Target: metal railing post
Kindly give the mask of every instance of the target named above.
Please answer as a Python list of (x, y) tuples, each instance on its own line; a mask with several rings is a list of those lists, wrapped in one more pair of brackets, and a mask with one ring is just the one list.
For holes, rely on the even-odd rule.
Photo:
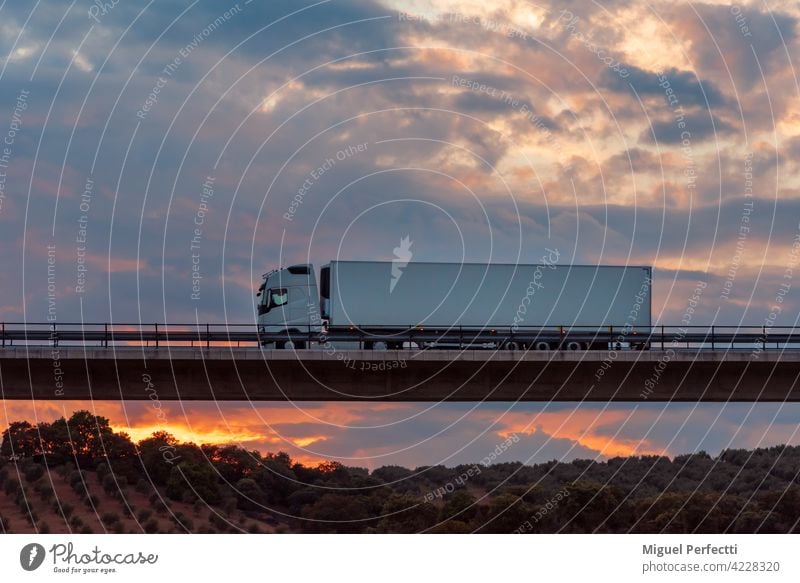
[(158, 324), (156, 323), (154, 324), (155, 334), (155, 347), (157, 348), (159, 347), (158, 332)]
[(206, 323), (206, 345), (207, 349), (210, 348), (210, 336), (209, 323)]
[(711, 327), (711, 345), (713, 351), (715, 348), (715, 327), (713, 324)]

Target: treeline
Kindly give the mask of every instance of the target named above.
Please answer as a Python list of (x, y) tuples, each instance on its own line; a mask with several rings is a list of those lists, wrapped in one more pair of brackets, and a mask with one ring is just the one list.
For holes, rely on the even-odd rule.
[(182, 443), (164, 431), (134, 444), (126, 433), (113, 432), (107, 419), (80, 410), (67, 419), (33, 425), (24, 421), (12, 423), (3, 433), (0, 448), (0, 485), (22, 505), (24, 487), (47, 493), (47, 472), (59, 471), (79, 490), (87, 472), (95, 472), (107, 493), (123, 498), (127, 484), (153, 495), (152, 499), (236, 509), (254, 517), (279, 517), (281, 532), (321, 532), (566, 533), (690, 533), (783, 533), (800, 531), (800, 447), (784, 446), (753, 450), (727, 450), (715, 457), (700, 453), (669, 458), (654, 456), (614, 458), (604, 462), (577, 460), (569, 463), (551, 462), (529, 466), (518, 463), (408, 469), (389, 465), (371, 471), (330, 461), (311, 467), (294, 461), (284, 452), (264, 454), (232, 445)]

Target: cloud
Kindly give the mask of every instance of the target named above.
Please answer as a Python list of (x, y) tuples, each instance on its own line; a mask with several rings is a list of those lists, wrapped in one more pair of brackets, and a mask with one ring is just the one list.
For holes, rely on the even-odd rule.
[(640, 142), (675, 144), (681, 144), (686, 140), (689, 145), (712, 138), (718, 141), (721, 135), (730, 134), (735, 130), (732, 126), (712, 116), (701, 114), (687, 115), (681, 118), (685, 125), (679, 125), (674, 119), (653, 122), (649, 130), (644, 130), (640, 136)]
[(629, 65), (625, 68), (629, 71), (628, 77), (623, 77), (610, 70), (604, 72), (602, 83), (604, 88), (618, 92), (633, 92), (643, 98), (655, 96), (666, 100), (665, 91), (667, 87), (671, 88), (677, 98), (679, 103), (685, 106), (697, 106), (703, 108), (715, 108), (724, 106), (728, 103), (728, 99), (712, 81), (703, 81), (693, 72), (679, 70), (673, 67), (663, 71), (648, 71)]

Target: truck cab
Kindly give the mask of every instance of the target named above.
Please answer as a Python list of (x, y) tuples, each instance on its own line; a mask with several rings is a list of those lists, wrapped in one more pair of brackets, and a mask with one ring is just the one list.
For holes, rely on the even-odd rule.
[(257, 292), (258, 332), (268, 338), (262, 340), (262, 346), (274, 344), (276, 348), (305, 348), (310, 335), (317, 334), (321, 331), (321, 322), (319, 307), (319, 295), (313, 265), (309, 264), (299, 264), (271, 271), (263, 275), (263, 281)]

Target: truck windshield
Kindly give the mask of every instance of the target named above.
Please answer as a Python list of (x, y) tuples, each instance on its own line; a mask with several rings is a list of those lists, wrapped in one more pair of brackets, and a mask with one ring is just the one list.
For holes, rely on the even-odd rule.
[(270, 290), (269, 296), (269, 300), (268, 309), (276, 307), (282, 306), (288, 303), (288, 290), (284, 288)]

